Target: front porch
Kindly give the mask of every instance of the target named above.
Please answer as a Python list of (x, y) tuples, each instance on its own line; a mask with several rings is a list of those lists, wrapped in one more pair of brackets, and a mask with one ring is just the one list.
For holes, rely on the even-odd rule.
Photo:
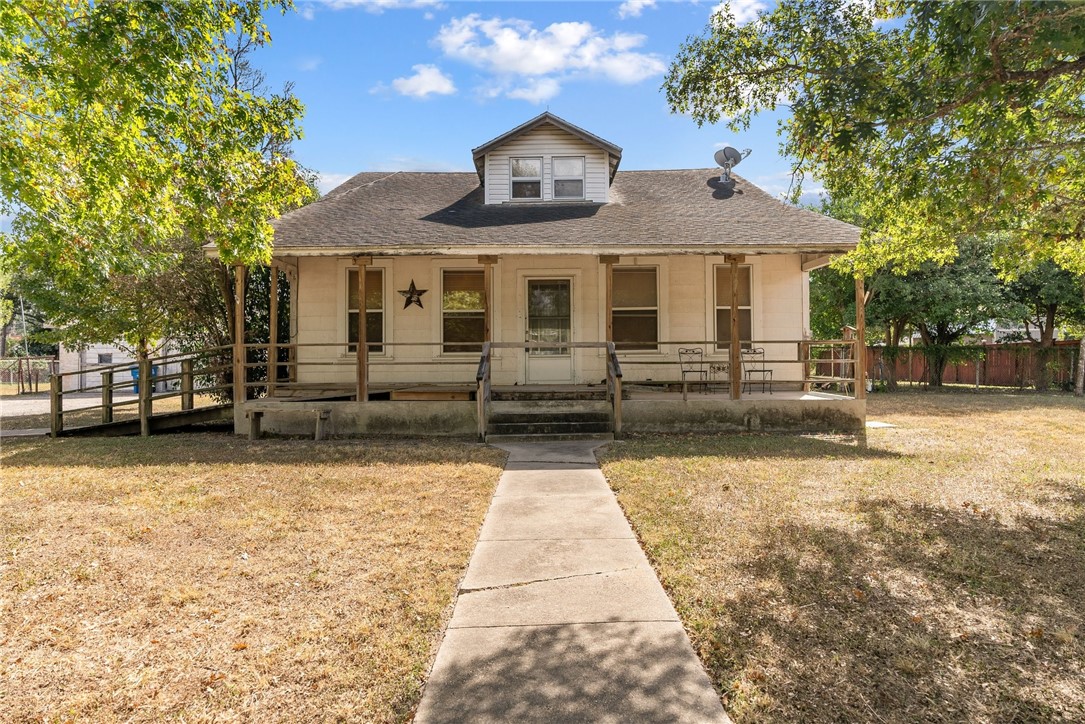
[[(483, 441), (511, 435), (605, 436), (642, 433), (789, 432), (860, 432), (866, 424), (862, 384), (853, 377), (854, 341), (834, 340), (822, 344), (806, 341), (790, 345), (800, 353), (795, 358), (770, 360), (776, 365), (800, 365), (803, 374), (797, 380), (770, 380), (742, 375), (732, 381), (725, 365), (715, 362), (715, 372), (705, 363), (705, 375), (683, 380), (678, 359), (645, 367), (632, 378), (625, 372), (612, 343), (569, 343), (571, 352), (604, 354), (606, 375), (600, 382), (576, 384), (496, 385), (490, 379), (492, 360), (501, 351), (506, 358), (560, 343), (486, 343), (475, 373), (463, 381), (349, 384), (341, 382), (297, 383), (296, 351), (289, 345), (247, 345), (247, 368), (257, 368), (263, 380), (246, 383), (260, 397), (244, 402), (238, 416), (245, 425), (236, 431), (255, 437), (264, 432), (286, 435), (344, 436), (371, 435), (476, 437)], [(832, 350), (828, 359), (817, 356), (822, 348)], [(269, 375), (267, 359), (279, 359)], [(422, 381), (426, 362), (422, 373), (411, 377)], [(685, 343), (664, 343), (668, 347)]]

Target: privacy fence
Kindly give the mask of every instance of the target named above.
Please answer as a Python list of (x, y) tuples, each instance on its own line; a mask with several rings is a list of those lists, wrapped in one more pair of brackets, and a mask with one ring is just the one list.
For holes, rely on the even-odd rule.
[(874, 385), (885, 384), (894, 374), (898, 384), (913, 385), (927, 385), (931, 383), (932, 369), (937, 369), (937, 358), (940, 354), (946, 363), (940, 380), (944, 384), (958, 384), (1025, 389), (1043, 388), (1072, 390), (1079, 359), (1079, 343), (1075, 340), (1057, 342), (1053, 348), (1042, 348), (1026, 343), (974, 345), (939, 347), (916, 346), (893, 349), (882, 347), (869, 347), (867, 353), (868, 377)]

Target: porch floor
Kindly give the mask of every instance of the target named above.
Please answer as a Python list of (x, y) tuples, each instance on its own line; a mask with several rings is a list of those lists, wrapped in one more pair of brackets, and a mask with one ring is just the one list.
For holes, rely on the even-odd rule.
[[(355, 387), (350, 384), (303, 384), (281, 383), (277, 387), (274, 399), (286, 402), (355, 398)], [(540, 384), (536, 385), (493, 385), (492, 390), (495, 396), (538, 394), (542, 396), (554, 397), (564, 394), (605, 393), (606, 386), (602, 384), (563, 385), (559, 384)], [(475, 392), (474, 385), (465, 384), (371, 384), (369, 389), (371, 401), (377, 401), (394, 392), (434, 393), (434, 399), (448, 399), (447, 393)], [(756, 390), (761, 385), (754, 383), (755, 391), (743, 391), (739, 401), (778, 401), (849, 400), (854, 399), (852, 395), (820, 390), (807, 392), (793, 389), (777, 389), (772, 392)], [(664, 386), (632, 382), (623, 386), (624, 399), (643, 401), (673, 401), (682, 399), (682, 392), (673, 385)], [(730, 401), (727, 385), (713, 384), (706, 391), (691, 383), (687, 393), (687, 400)], [(409, 399), (423, 399), (418, 396)]]

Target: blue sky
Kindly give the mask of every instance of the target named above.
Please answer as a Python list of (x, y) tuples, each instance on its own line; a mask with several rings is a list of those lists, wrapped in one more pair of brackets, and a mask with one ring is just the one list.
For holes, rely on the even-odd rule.
[[(643, 0), (620, 2), (438, 2), (423, 0), (297, 0), (297, 12), (266, 17), (273, 42), (254, 58), (274, 89), (289, 80), (306, 107), (303, 139), (295, 144), (296, 159), (320, 173), (324, 192), (356, 172), (372, 170), (472, 170), (470, 150), (546, 109), (624, 148), (622, 169), (711, 167), (713, 153), (725, 143), (753, 151), (736, 171), (775, 195), (788, 188), (789, 164), (778, 155), (777, 114), (762, 116), (747, 133), (736, 134), (721, 126), (698, 128), (690, 118), (669, 113), (660, 87), (669, 62), (687, 36), (702, 33), (719, 2), (674, 2)], [(767, 6), (760, 0), (732, 0), (732, 10), (741, 21)]]

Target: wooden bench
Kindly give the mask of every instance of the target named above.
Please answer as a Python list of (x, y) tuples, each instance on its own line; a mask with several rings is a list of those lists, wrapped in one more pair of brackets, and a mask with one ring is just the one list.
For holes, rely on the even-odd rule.
[(316, 441), (322, 440), (326, 437), (327, 423), (330, 418), (331, 407), (324, 405), (308, 405), (293, 403), (285, 404), (272, 402), (263, 404), (248, 403), (246, 410), (246, 414), (249, 420), (249, 440), (255, 440), (261, 438), (261, 424), (264, 413), (269, 412), (296, 412), (316, 414), (316, 423), (314, 437)]

